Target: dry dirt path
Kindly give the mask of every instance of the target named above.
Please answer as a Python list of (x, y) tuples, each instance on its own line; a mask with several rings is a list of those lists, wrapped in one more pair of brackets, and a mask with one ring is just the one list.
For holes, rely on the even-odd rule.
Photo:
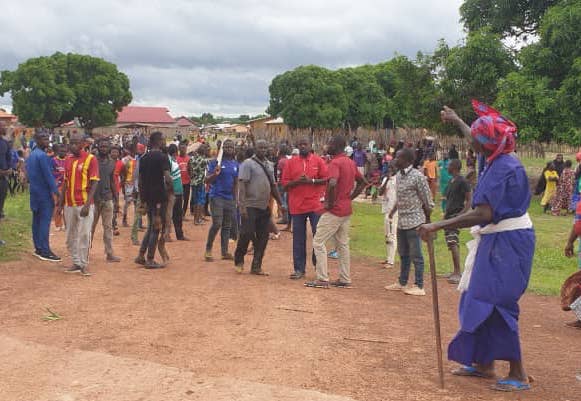
[[(355, 289), (309, 289), (287, 278), (292, 266), (290, 235), (286, 232), (279, 241), (270, 241), (264, 266), (270, 278), (235, 274), (231, 263), (202, 261), (207, 226), (195, 227), (188, 220), (185, 230), (192, 241), (167, 244), (172, 260), (166, 270), (146, 271), (131, 263), (137, 249), (130, 245), (127, 228), (115, 240), (116, 251), (124, 258), (121, 264), (105, 264), (99, 237), (95, 242), (91, 259), (92, 278), (62, 274), (62, 264), (43, 263), (25, 254), (20, 262), (0, 264), (0, 302), (2, 313), (0, 336), (0, 401), (142, 400), (360, 400), (524, 400), (553, 401), (578, 400), (581, 386), (575, 379), (575, 372), (581, 369), (581, 332), (565, 328), (562, 322), (572, 317), (560, 312), (558, 298), (527, 295), (522, 301), (521, 327), (526, 365), (536, 380), (532, 392), (504, 395), (487, 390), (491, 382), (446, 376), (447, 390), (438, 390), (434, 347), (430, 296), (415, 298), (385, 291), (382, 286), (395, 280), (396, 272), (379, 269), (378, 261), (354, 258), (352, 269)], [(457, 292), (442, 280), (440, 284), (443, 338), (446, 345), (457, 330)], [(55, 252), (66, 257), (63, 232), (51, 236)], [(62, 320), (48, 322), (42, 320), (47, 306), (62, 315)], [(337, 277), (336, 265), (331, 261), (332, 277)], [(345, 338), (372, 340), (381, 342), (352, 341)], [(445, 362), (446, 372), (455, 366)]]

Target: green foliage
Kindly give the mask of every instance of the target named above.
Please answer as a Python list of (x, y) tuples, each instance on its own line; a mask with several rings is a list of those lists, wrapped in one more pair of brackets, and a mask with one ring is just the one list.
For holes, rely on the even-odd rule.
[(499, 34), (505, 37), (512, 36), (519, 37), (537, 33), (540, 20), (548, 8), (558, 3), (560, 0), (465, 0), (460, 9), (461, 19), (467, 30), (471, 32), (479, 30), (485, 27), (490, 28), (493, 33)]
[(46, 126), (53, 127), (77, 118), (82, 126), (90, 130), (95, 127), (113, 124), (119, 111), (133, 99), (129, 88), (129, 80), (126, 75), (118, 71), (116, 66), (102, 59), (78, 54), (63, 54), (58, 52), (50, 56), (30, 59), (23, 63), (14, 71), (3, 71), (0, 76), (0, 95), (10, 92), (13, 103), (13, 112), (18, 115), (21, 122), (31, 126)]
[(527, 141), (534, 140), (546, 142), (551, 139), (550, 133), (555, 123), (554, 118), (556, 107), (556, 92), (549, 88), (549, 79), (545, 77), (530, 77), (520, 72), (512, 72), (499, 81), (499, 93), (495, 105), (499, 109), (509, 118), (520, 123), (519, 128), (519, 140)]
[(357, 68), (346, 68), (337, 71), (338, 80), (343, 87), (347, 100), (348, 106), (345, 118), (345, 123), (351, 128), (355, 128), (364, 126), (373, 127), (380, 125), (383, 121), (386, 111), (387, 105), (387, 101), (382, 88), (375, 78), (371, 69), (365, 66)]
[(268, 110), (269, 115), (281, 115), (287, 124), (293, 127), (300, 128), (316, 127), (321, 128), (335, 128), (341, 126), (345, 119), (348, 108), (348, 103), (344, 88), (340, 84), (336, 74), (324, 68), (310, 65), (312, 66), (301, 66), (291, 71), (286, 72), (274, 78), (269, 88), (270, 94), (270, 104)]
[(494, 103), (498, 92), (497, 81), (516, 69), (511, 53), (503, 44), (499, 35), (494, 34), (487, 30), (481, 30), (468, 34), (465, 45), (448, 49), (441, 46), (439, 50), (442, 63), (439, 73), (439, 86), (441, 90), (442, 102), (453, 108), (467, 121), (474, 117), (470, 103), (471, 99), (478, 99), (490, 104)]

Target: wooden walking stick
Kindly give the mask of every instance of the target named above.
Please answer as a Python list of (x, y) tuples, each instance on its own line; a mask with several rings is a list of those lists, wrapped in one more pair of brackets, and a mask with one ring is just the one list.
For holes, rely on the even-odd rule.
[(438, 367), (440, 388), (444, 389), (444, 376), (443, 365), (442, 346), (440, 324), (438, 293), (437, 280), (435, 256), (434, 247), (433, 236), (431, 233), (427, 243), (429, 258), (430, 272), (432, 287), (433, 314), (434, 320)]

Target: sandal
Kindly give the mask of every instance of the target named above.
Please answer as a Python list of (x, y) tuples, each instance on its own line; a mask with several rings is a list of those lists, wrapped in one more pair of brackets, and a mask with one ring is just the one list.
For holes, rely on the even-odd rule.
[(514, 392), (519, 391), (530, 390), (531, 388), (530, 384), (525, 382), (509, 379), (498, 380), (493, 386), (492, 384), (491, 389), (498, 391), (507, 392)]
[(467, 377), (487, 378), (491, 378), (495, 376), (491, 375), (490, 375), (477, 370), (475, 367), (469, 366), (463, 366), (451, 372), (453, 375)]

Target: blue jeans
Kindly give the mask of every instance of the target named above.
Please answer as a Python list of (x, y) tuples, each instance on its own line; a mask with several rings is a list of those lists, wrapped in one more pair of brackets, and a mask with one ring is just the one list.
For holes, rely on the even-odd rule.
[[(314, 237), (320, 216), (313, 212), (300, 214), (294, 214), (291, 216), (293, 229), (293, 257), (294, 271), (297, 273), (305, 274), (306, 268), (306, 229), (307, 219), (309, 219), (313, 236)], [(313, 250), (312, 257), (313, 265), (316, 265), (316, 258)]]
[(398, 254), (399, 252), (401, 262), (399, 282), (401, 286), (407, 286), (412, 260), (415, 268), (415, 283), (419, 288), (423, 288), (424, 259), (422, 254), (421, 241), (415, 228), (407, 230), (398, 229), (397, 234)]
[(54, 202), (50, 198), (46, 200), (33, 202), (34, 206), (31, 205), (32, 213), (32, 233), (34, 246), (36, 252), (42, 255), (46, 255), (50, 253), (49, 238), (50, 225), (52, 218), (54, 207)]

